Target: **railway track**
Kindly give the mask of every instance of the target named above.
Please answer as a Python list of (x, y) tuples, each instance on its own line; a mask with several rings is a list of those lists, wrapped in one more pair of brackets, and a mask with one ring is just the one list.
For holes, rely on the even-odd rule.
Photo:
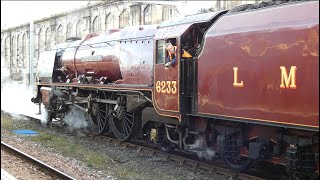
[[(174, 161), (183, 166), (191, 166), (193, 170), (200, 169), (206, 170), (213, 174), (217, 174), (222, 175), (227, 179), (238, 180), (262, 180), (265, 178), (258, 177), (256, 176), (243, 173), (237, 173), (233, 172), (226, 168), (211, 164), (206, 163), (193, 159), (179, 155), (164, 152), (151, 147), (146, 147), (145, 145), (141, 145), (141, 143), (133, 142), (126, 142), (120, 141), (115, 138), (109, 136), (103, 135), (98, 136), (94, 135), (91, 135), (97, 138), (101, 138), (107, 142), (108, 143), (114, 143), (125, 148), (132, 148), (136, 149), (137, 153), (141, 154), (146, 153), (163, 158), (165, 160), (170, 161)], [(39, 123), (40, 120), (34, 117), (29, 116), (25, 116), (27, 117), (32, 121)], [(57, 125), (56, 126), (60, 128), (62, 127), (58, 125)]]
[(74, 180), (74, 178), (44, 163), (17, 149), (3, 142), (1, 142), (1, 150), (3, 150), (25, 161), (38, 167), (45, 172), (49, 174), (57, 179), (68, 180)]
[(168, 153), (148, 147), (143, 146), (133, 143), (129, 142), (125, 142), (117, 141), (119, 140), (106, 136), (102, 137), (107, 139), (106, 140), (110, 142), (117, 143), (122, 146), (126, 148), (136, 148), (137, 152), (138, 153), (142, 153), (140, 154), (146, 153), (150, 154), (154, 156), (158, 156), (166, 160), (169, 160), (174, 161), (179, 163), (179, 165), (191, 166), (194, 170), (199, 169), (208, 170), (210, 173), (224, 175), (226, 179), (239, 180), (263, 180), (263, 178), (257, 177), (251, 175), (240, 173), (235, 173), (225, 168), (224, 168), (210, 164), (205, 163), (188, 158), (173, 154)]

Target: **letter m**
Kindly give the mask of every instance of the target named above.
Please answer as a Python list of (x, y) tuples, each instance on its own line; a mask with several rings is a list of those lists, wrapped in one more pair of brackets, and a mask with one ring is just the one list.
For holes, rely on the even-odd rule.
[(296, 89), (296, 73), (297, 67), (295, 66), (291, 66), (289, 74), (289, 75), (288, 77), (287, 71), (285, 66), (280, 66), (281, 72), (281, 83), (280, 88), (287, 88)]

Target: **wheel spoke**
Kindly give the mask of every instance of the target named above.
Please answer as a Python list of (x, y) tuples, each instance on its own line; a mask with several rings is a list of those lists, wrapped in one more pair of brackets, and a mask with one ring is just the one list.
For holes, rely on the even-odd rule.
[[(133, 128), (134, 130), (135, 116), (133, 113), (130, 113), (128, 112), (126, 107), (122, 106), (118, 106), (117, 109), (114, 109), (115, 114), (114, 115), (110, 122), (112, 132), (119, 140), (124, 141), (128, 140), (134, 133)], [(110, 108), (109, 106), (106, 107)]]
[[(106, 116), (103, 114), (99, 112), (98, 114), (102, 119), (103, 117), (103, 120), (106, 120)], [(105, 121), (105, 122), (106, 122), (107, 121)]]
[(97, 126), (100, 131), (101, 124), (99, 119), (100, 119), (98, 115), (96, 119), (97, 119), (97, 122), (98, 126)]
[(129, 133), (125, 124), (125, 121), (122, 121), (122, 125), (125, 131), (125, 133), (124, 131), (125, 135), (128, 135)]
[(98, 119), (100, 126), (99, 124), (99, 129), (101, 132), (102, 128), (103, 130), (104, 124), (101, 116), (97, 116), (99, 117)]
[(133, 124), (132, 120), (131, 122), (130, 119), (128, 117), (124, 116), (125, 120), (128, 121), (132, 126)]
[(124, 123), (126, 126), (126, 128), (127, 126), (130, 132), (131, 130), (131, 128), (127, 122), (128, 121), (124, 121)]
[(106, 116), (102, 116), (101, 114), (100, 118), (101, 116), (101, 122), (103, 125), (104, 127), (106, 125), (107, 121), (107, 120)]
[(106, 115), (106, 111), (99, 109), (99, 111), (105, 113)]
[(123, 124), (123, 120), (120, 125), (120, 123), (118, 124), (121, 126), (122, 132), (122, 134), (126, 135), (124, 134), (125, 132)]
[(124, 112), (124, 115), (128, 116), (132, 118), (134, 117), (134, 116), (128, 113)]
[[(110, 110), (111, 109), (107, 109), (108, 106), (105, 104), (96, 102), (92, 104), (92, 108), (90, 109), (89, 114), (91, 120), (89, 121), (89, 125), (93, 133), (97, 134), (98, 135), (103, 133), (107, 127), (108, 126), (107, 122), (108, 120), (107, 116)], [(106, 99), (106, 97), (103, 92), (99, 96), (95, 96), (104, 99)]]
[(121, 127), (122, 127), (120, 123), (120, 120), (118, 118), (117, 123), (117, 128), (118, 128), (120, 133), (122, 134), (122, 132), (121, 129), (122, 131)]

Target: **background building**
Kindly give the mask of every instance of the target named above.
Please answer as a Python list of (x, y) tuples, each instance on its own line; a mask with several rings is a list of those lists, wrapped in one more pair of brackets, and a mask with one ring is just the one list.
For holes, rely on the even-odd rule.
[[(117, 28), (123, 28), (127, 26), (158, 24), (162, 22), (185, 14), (181, 12), (188, 11), (186, 6), (189, 2), (185, 1), (183, 6), (177, 6), (174, 1), (160, 1), (148, 2), (112, 0), (108, 0), (60, 14), (55, 15), (34, 21), (34, 68), (36, 68), (40, 53), (54, 45), (59, 43), (66, 42), (68, 38), (75, 37), (82, 38), (87, 34), (93, 32), (106, 32), (110, 29)], [(20, 80), (25, 77), (29, 77), (29, 48), (30, 24), (26, 23), (18, 26), (1, 30), (1, 68), (7, 72), (13, 80)], [(212, 6), (206, 8), (214, 11), (228, 9), (238, 5), (257, 2), (254, 0), (238, 0), (236, 1), (222, 0), (212, 1)], [(201, 13), (203, 9), (197, 12)]]

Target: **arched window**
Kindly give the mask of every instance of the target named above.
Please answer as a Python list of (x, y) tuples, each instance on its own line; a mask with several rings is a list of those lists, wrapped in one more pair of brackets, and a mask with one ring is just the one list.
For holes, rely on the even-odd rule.
[(14, 35), (12, 38), (12, 66), (15, 67), (16, 67), (16, 50), (17, 48), (16, 43), (16, 39)]
[(4, 62), (1, 63), (1, 68), (5, 67), (5, 62), (6, 61), (5, 58), (5, 38), (1, 37), (1, 60), (4, 61)]
[(57, 44), (65, 42), (65, 40), (64, 29), (62, 25), (58, 25), (60, 26), (58, 27), (56, 37), (57, 35)]
[(6, 49), (2, 47), (5, 47), (5, 38), (1, 37), (1, 55), (4, 55), (4, 49)]
[(17, 56), (16, 61), (17, 67), (22, 67), (22, 63), (21, 60), (22, 62), (21, 51), (21, 44), (20, 35), (18, 35), (17, 38)]
[(105, 28), (106, 32), (110, 29), (114, 28), (113, 18), (113, 14), (109, 13), (106, 17), (105, 22)]
[(99, 16), (96, 16), (93, 21), (93, 32), (99, 32), (100, 30), (100, 21), (98, 20), (100, 20)]
[(20, 50), (21, 46), (21, 42), (20, 35), (17, 35), (17, 51)]
[(119, 21), (119, 28), (121, 29), (129, 25), (129, 14), (127, 10), (123, 10), (119, 17), (120, 18)]
[(57, 39), (55, 35), (56, 35), (57, 30), (53, 29), (51, 33), (51, 38), (50, 47), (54, 46), (56, 44), (58, 43), (56, 43), (58, 39)]
[(173, 7), (171, 6), (164, 6), (162, 10), (162, 21), (171, 20), (173, 17)]
[(45, 48), (48, 49), (50, 48), (52, 39), (51, 36), (51, 32), (50, 28), (47, 28), (45, 34)]
[(42, 37), (41, 33), (42, 33), (41, 29), (39, 29), (38, 36), (37, 48), (35, 53), (36, 57), (36, 59), (39, 59), (40, 55), (41, 47), (42, 38), (40, 37)]
[(72, 32), (73, 32), (72, 28), (72, 24), (70, 22), (67, 26), (66, 33), (66, 39), (70, 38), (71, 36), (72, 38)]
[(8, 37), (10, 36), (6, 37), (5, 42), (5, 67), (8, 68), (10, 67), (10, 53), (11, 55), (10, 50), (10, 37)]
[(132, 24), (133, 26), (140, 25), (141, 7), (139, 6), (136, 7), (131, 9), (130, 11), (132, 18)]
[(76, 27), (76, 37), (82, 38), (83, 35), (82, 31), (83, 33), (83, 20), (81, 19), (77, 22)]
[(23, 58), (22, 65), (25, 69), (27, 62), (26, 64), (27, 58), (27, 53), (26, 53), (27, 51), (26, 46), (27, 48), (26, 43), (26, 34), (24, 33), (22, 37), (22, 41), (21, 52), (21, 57)]
[(150, 5), (148, 5), (144, 10), (143, 14), (144, 12), (144, 24), (146, 25), (150, 25), (152, 22), (152, 6)]

